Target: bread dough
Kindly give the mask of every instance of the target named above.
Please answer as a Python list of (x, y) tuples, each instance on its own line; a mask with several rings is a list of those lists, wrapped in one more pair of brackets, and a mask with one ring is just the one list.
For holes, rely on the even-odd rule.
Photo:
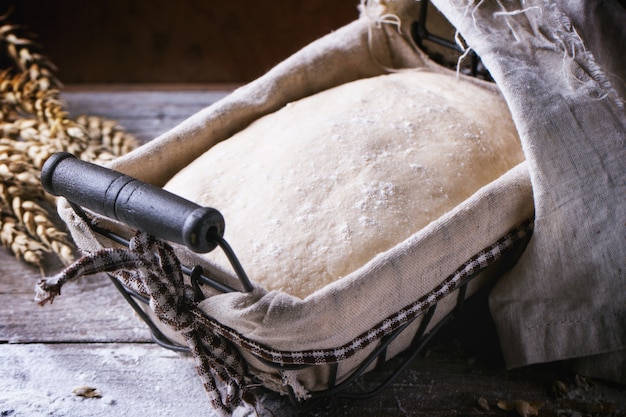
[[(172, 178), (164, 188), (198, 203), (218, 209), (226, 219), (225, 238), (233, 248), (250, 278), (270, 290), (280, 290), (301, 298), (358, 269), (379, 253), (388, 250), (462, 202), (476, 191), (522, 161), (524, 156), (508, 109), (500, 96), (473, 83), (445, 74), (411, 71), (358, 80), (291, 103), (280, 110), (261, 118), (229, 139), (216, 145)], [(221, 265), (230, 266), (220, 250), (204, 255)]]

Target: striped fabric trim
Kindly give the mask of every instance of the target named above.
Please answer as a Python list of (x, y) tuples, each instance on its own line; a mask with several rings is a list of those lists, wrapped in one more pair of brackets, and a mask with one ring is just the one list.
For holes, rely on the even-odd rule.
[(245, 337), (236, 331), (207, 316), (199, 308), (194, 308), (191, 312), (196, 320), (214, 332), (229, 340), (237, 346), (266, 361), (279, 365), (318, 365), (335, 363), (345, 360), (383, 337), (392, 333), (397, 329), (420, 315), (455, 290), (467, 280), (494, 263), (518, 243), (531, 235), (533, 228), (532, 218), (471, 258), (445, 279), (437, 287), (414, 303), (403, 308), (394, 314), (382, 320), (375, 326), (361, 334), (353, 340), (339, 347), (328, 349), (293, 351), (286, 351), (276, 350)]

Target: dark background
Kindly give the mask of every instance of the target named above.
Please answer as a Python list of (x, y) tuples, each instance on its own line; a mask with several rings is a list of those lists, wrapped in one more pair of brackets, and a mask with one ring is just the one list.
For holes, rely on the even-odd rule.
[(255, 79), (273, 66), (310, 42), (356, 19), (359, 0), (320, 0), (310, 1), (288, 0), (261, 1), (257, 0), (108, 0), (104, 1), (84, 0), (16, 0), (2, 3), (2, 13), (8, 11), (12, 2), (12, 13), (6, 18), (9, 22), (26, 26), (42, 45), (42, 51), (59, 69), (58, 76), (64, 84), (81, 83), (243, 83)]

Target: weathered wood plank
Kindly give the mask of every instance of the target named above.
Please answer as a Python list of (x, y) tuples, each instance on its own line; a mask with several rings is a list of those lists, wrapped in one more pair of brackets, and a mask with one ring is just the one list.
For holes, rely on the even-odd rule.
[(68, 284), (63, 293), (54, 303), (41, 308), (34, 300), (34, 288), (41, 276), (37, 269), (28, 267), (14, 258), (8, 251), (1, 249), (0, 257), (0, 343), (71, 342), (145, 342), (151, 340), (149, 333), (106, 276), (100, 275), (86, 278), (76, 283)]
[[(191, 359), (150, 344), (30, 344), (26, 345), (3, 345), (0, 349), (0, 365), (3, 388), (0, 392), (0, 415), (54, 416), (85, 416), (122, 415), (130, 417), (151, 415), (194, 416), (212, 416), (208, 399), (202, 388)], [(596, 384), (587, 387), (570, 379), (562, 379), (567, 389), (560, 397), (551, 394), (551, 386), (561, 374), (548, 366), (508, 372), (469, 360), (460, 351), (440, 350), (426, 359), (419, 360), (392, 385), (376, 397), (365, 400), (326, 400), (316, 408), (308, 409), (294, 406), (285, 399), (274, 394), (263, 395), (261, 407), (270, 410), (259, 414), (286, 417), (300, 414), (321, 417), (346, 416), (372, 417), (387, 416), (427, 416), (432, 417), (517, 415), (502, 411), (496, 405), (499, 400), (511, 402), (517, 400), (542, 403), (540, 416), (572, 416), (576, 415), (623, 416), (626, 405), (624, 390)], [(102, 399), (80, 399), (72, 395), (72, 389), (82, 385), (92, 386), (101, 391)], [(482, 397), (489, 406), (489, 411), (478, 405)], [(380, 380), (380, 374), (367, 379)]]
[(179, 91), (167, 89), (155, 91), (145, 91), (133, 89), (116, 89), (99, 91), (95, 93), (75, 88), (62, 93), (62, 99), (66, 102), (68, 111), (72, 117), (83, 115), (95, 115), (115, 120), (129, 132), (137, 137), (142, 143), (154, 138), (165, 132), (196, 112), (212, 104), (232, 91), (232, 87), (227, 86), (209, 90), (204, 89)]
[(115, 118), (142, 118), (146, 119), (167, 117), (172, 118), (190, 117), (189, 109), (197, 109), (208, 106), (226, 95), (230, 90), (216, 91), (149, 91), (121, 90), (103, 91), (96, 94), (89, 92), (75, 90), (62, 92), (62, 97), (67, 103), (69, 110), (76, 114), (87, 114), (91, 112), (97, 112)]
[[(0, 416), (129, 416), (208, 416), (212, 415), (207, 397), (203, 390), (191, 360), (153, 345), (100, 344), (84, 345), (65, 344), (61, 345), (31, 344), (27, 345), (5, 345), (0, 347), (0, 368), (2, 372), (2, 388), (0, 392)], [(71, 394), (74, 388), (87, 385), (96, 388), (101, 392), (102, 398), (82, 398)]]

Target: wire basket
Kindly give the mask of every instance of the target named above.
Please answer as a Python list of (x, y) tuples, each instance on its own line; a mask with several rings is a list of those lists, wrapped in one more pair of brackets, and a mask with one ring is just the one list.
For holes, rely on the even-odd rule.
[[(194, 264), (180, 266), (182, 272), (189, 277), (197, 302), (204, 297), (203, 288), (208, 287), (220, 293), (251, 292), (253, 286), (238, 258), (223, 237), (224, 220), (220, 214), (128, 176), (72, 158), (70, 154), (56, 154), (47, 161), (42, 172), (42, 181), (47, 192), (66, 198), (76, 217), (80, 218), (91, 231), (117, 244), (128, 247), (129, 239), (113, 230), (102, 226), (84, 208), (99, 215), (111, 218), (163, 240), (184, 245), (197, 252), (217, 248), (225, 253), (238, 280), (235, 285), (227, 284), (205, 272), (202, 266)], [(437, 312), (441, 298), (432, 301), (426, 300), (409, 315), (381, 337), (372, 342), (374, 346), (355, 369), (339, 378), (339, 361), (327, 361), (330, 366), (327, 388), (308, 392), (308, 405), (330, 396), (359, 399), (375, 396), (391, 383), (424, 349), (433, 337), (462, 311), (472, 283), (479, 277), (486, 280), (499, 276), (519, 257), (532, 233), (533, 219), (528, 219), (520, 225), (469, 259), (442, 282), (440, 292), (445, 299), (455, 297), (453, 310), (435, 324), (431, 321)], [(150, 312), (149, 299), (120, 282), (117, 277), (111, 276), (111, 280), (125, 299), (150, 329), (154, 341), (165, 348), (188, 353), (190, 348), (182, 345), (165, 334)], [(427, 51), (429, 42), (449, 49), (461, 57), (463, 50), (455, 43), (430, 33), (426, 27), (428, 1), (422, 1), (421, 19), (412, 26), (412, 34), (417, 45)], [(254, 349), (247, 349), (246, 354), (256, 362), (280, 372), (300, 370), (317, 365), (311, 363), (287, 362), (281, 358), (274, 360), (271, 355), (258, 354)], [(354, 383), (364, 373), (385, 367), (389, 374), (378, 386), (367, 390), (358, 389)], [(394, 361), (395, 369), (389, 369), (390, 347), (400, 337), (408, 337), (410, 342), (398, 361)], [(485, 80), (490, 77), (475, 54), (471, 56), (469, 66), (462, 70)], [(302, 403), (302, 397), (288, 384), (290, 396), (294, 403)]]

